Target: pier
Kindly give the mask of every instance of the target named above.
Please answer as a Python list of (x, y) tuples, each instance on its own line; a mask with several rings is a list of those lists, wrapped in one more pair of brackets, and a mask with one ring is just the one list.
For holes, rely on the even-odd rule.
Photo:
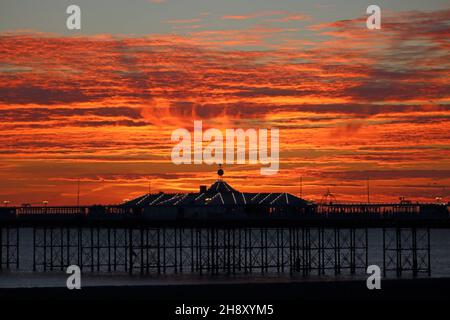
[[(0, 209), (0, 269), (13, 271), (21, 268), (20, 250), (27, 250), (32, 256), (32, 271), (41, 272), (63, 271), (70, 265), (78, 265), (85, 272), (95, 272), (122, 273), (148, 275), (153, 274), (256, 274), (299, 274), (304, 276), (331, 274), (363, 274), (368, 266), (369, 244), (368, 231), (375, 228), (382, 230), (383, 273), (398, 275), (409, 274), (416, 276), (420, 274), (431, 275), (430, 228), (450, 228), (447, 207), (438, 205), (437, 210), (431, 211), (432, 205), (386, 205), (338, 204), (309, 208), (296, 215), (262, 215), (256, 218), (253, 213), (247, 218), (228, 216), (210, 217), (206, 219), (182, 216), (174, 219), (156, 219), (146, 213), (146, 208), (117, 206), (67, 207), (10, 207)], [(32, 240), (25, 244), (21, 235), (24, 232), (32, 232)]]

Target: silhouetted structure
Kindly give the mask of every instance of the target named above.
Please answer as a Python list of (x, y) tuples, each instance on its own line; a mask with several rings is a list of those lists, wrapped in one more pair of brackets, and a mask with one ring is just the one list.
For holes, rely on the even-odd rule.
[[(331, 272), (337, 275), (347, 269), (351, 275), (359, 270), (364, 272), (368, 262), (368, 228), (383, 228), (383, 253), (384, 273), (394, 271), (399, 275), (408, 271), (415, 275), (421, 272), (431, 274), (430, 255), (430, 227), (450, 227), (448, 207), (441, 204), (398, 203), (382, 204), (348, 204), (325, 201), (317, 205), (288, 193), (247, 193), (236, 190), (223, 180), (223, 170), (219, 167), (217, 180), (209, 187), (201, 186), (197, 193), (149, 193), (117, 206), (56, 207), (42, 206), (5, 207), (0, 209), (0, 269), (19, 269), (20, 247), (33, 254), (33, 270), (40, 271), (62, 270), (70, 264), (79, 265), (84, 271), (101, 272), (138, 272), (142, 274), (190, 272), (199, 273), (225, 273), (230, 274), (260, 272), (319, 274)], [(31, 229), (33, 233), (32, 248), (25, 248), (27, 244), (21, 244), (20, 233)]]
[(145, 215), (155, 218), (206, 218), (211, 217), (236, 218), (255, 217), (269, 215), (275, 215), (278, 217), (285, 217), (312, 213), (313, 207), (310, 203), (289, 193), (247, 193), (238, 191), (232, 187), (222, 179), (219, 179), (208, 188), (201, 186), (199, 192), (195, 193), (185, 193), (169, 194), (165, 193), (151, 194), (144, 195), (123, 204), (122, 207), (131, 208), (142, 208)]

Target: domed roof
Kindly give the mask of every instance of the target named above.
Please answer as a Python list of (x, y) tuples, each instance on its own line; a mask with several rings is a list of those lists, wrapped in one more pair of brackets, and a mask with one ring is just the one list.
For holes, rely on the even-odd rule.
[(218, 180), (210, 186), (207, 190), (208, 193), (222, 193), (239, 192), (233, 188), (227, 183), (224, 181), (220, 179), (221, 180)]
[(130, 201), (124, 203), (123, 206), (136, 206), (143, 207), (164, 206), (191, 207), (206, 206), (210, 207), (219, 206), (230, 206), (241, 207), (250, 205), (255, 206), (260, 206), (265, 208), (270, 207), (287, 207), (291, 206), (298, 207), (308, 206), (308, 202), (289, 193), (242, 193), (235, 189), (222, 179), (223, 171), (220, 165), (218, 174), (218, 178), (207, 190), (205, 186), (200, 186), (199, 192), (191, 193), (185, 193), (167, 194), (163, 193), (153, 194), (147, 194)]

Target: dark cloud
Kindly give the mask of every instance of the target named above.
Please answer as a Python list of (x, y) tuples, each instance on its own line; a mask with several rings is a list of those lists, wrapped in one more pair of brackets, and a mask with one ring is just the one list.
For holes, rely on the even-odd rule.
[(67, 117), (95, 116), (102, 117), (121, 117), (133, 119), (141, 119), (141, 110), (137, 108), (125, 107), (117, 106), (119, 107), (79, 108), (24, 108), (2, 109), (2, 117), (4, 122), (12, 122), (16, 121), (21, 122), (33, 122), (46, 121), (55, 119), (59, 119)]
[(366, 171), (348, 171), (334, 172), (332, 171), (322, 172), (321, 175), (324, 178), (329, 178), (349, 180), (364, 180), (368, 178), (375, 180), (387, 180), (419, 178), (430, 179), (450, 179), (450, 170), (382, 170), (368, 170)]
[(8, 104), (47, 104), (47, 105), (63, 103), (84, 102), (90, 101), (92, 98), (86, 95), (82, 90), (70, 89), (46, 88), (25, 85), (17, 87), (0, 87), (0, 102)]

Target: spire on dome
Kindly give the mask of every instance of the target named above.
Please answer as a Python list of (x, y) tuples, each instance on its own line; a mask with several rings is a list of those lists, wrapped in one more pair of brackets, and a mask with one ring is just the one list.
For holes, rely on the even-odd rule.
[(239, 192), (233, 188), (226, 182), (220, 179), (219, 179), (207, 189), (207, 192), (214, 193), (220, 193)]
[(222, 164), (219, 164), (219, 167), (217, 171), (218, 178), (216, 182), (211, 185), (207, 190), (206, 192), (211, 193), (223, 193), (238, 192), (238, 191), (231, 187), (228, 183), (223, 180), (224, 171), (222, 168)]
[(222, 168), (222, 164), (219, 164), (219, 168), (217, 172), (218, 176), (218, 180), (222, 180), (222, 176), (224, 175), (224, 170)]

